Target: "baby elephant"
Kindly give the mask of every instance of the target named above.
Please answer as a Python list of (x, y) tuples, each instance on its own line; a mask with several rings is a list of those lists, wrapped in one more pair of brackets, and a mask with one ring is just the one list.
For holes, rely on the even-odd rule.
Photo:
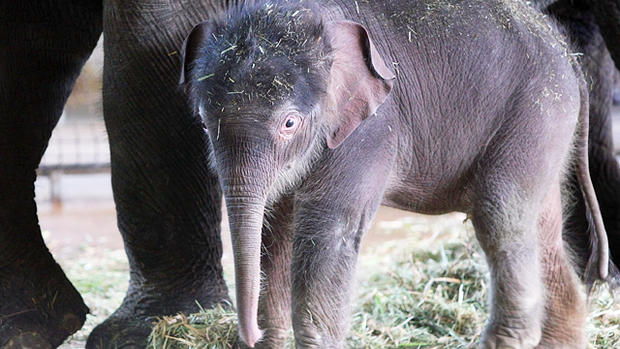
[(340, 1), (271, 0), (231, 7), (193, 28), (184, 45), (182, 81), (211, 138), (211, 163), (219, 176), (228, 211), (235, 259), (236, 294), (240, 337), (250, 347), (281, 348), (292, 321), (297, 348), (344, 348), (349, 297), (360, 241), (380, 204), (429, 215), (461, 210), (470, 216), (491, 272), (490, 317), (481, 342), (482, 348), (586, 348), (584, 294), (563, 247), (561, 189), (566, 166), (579, 166), (581, 185), (596, 227), (599, 243), (594, 272), (604, 279), (607, 274), (607, 243), (587, 169), (585, 154), (587, 122), (587, 93), (580, 73), (551, 23), (520, 0)]

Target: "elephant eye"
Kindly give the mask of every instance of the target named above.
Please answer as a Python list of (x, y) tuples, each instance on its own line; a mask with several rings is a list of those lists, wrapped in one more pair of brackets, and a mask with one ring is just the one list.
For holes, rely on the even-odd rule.
[(282, 137), (286, 139), (291, 139), (294, 134), (299, 127), (302, 121), (301, 117), (299, 113), (293, 112), (295, 113), (289, 113), (284, 120), (279, 132)]

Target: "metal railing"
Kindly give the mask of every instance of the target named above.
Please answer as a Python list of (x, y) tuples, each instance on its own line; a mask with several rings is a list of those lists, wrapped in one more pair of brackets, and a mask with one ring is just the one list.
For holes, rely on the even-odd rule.
[(82, 174), (105, 173), (110, 171), (110, 154), (107, 136), (103, 120), (92, 116), (80, 117), (67, 117), (63, 115), (54, 130), (48, 146), (37, 172), (41, 176), (47, 176), (50, 180), (50, 199), (54, 205), (61, 205), (60, 177), (65, 174)]

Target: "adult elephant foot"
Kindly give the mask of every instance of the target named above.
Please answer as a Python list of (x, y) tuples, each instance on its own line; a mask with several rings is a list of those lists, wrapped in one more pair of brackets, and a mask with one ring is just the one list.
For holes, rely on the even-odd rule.
[(128, 314), (122, 314), (118, 316), (116, 312), (101, 324), (97, 326), (89, 336), (86, 348), (144, 348), (152, 328), (153, 318), (147, 316), (141, 317), (135, 317)]
[(0, 348), (54, 348), (61, 344), (66, 338), (82, 327), (85, 320), (88, 309), (77, 291), (66, 278), (59, 265), (54, 262), (49, 253), (45, 251), (36, 255), (30, 254), (18, 257), (11, 265), (2, 265), (0, 276), (0, 337)]
[(207, 308), (223, 302), (230, 304), (226, 289), (221, 289), (219, 293), (213, 294), (213, 287), (209, 287), (205, 285), (198, 293), (197, 288), (179, 289), (175, 292), (163, 294), (147, 293), (136, 288), (131, 289), (120, 307), (107, 319), (93, 330), (90, 335), (86, 347), (87, 349), (112, 348), (145, 348), (155, 321), (161, 316), (182, 313), (188, 314), (199, 311), (198, 305)]

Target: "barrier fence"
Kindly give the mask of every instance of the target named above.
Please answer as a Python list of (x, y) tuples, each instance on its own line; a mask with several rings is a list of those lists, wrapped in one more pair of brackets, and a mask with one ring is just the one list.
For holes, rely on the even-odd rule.
[(110, 154), (107, 136), (104, 123), (102, 119), (90, 116), (84, 117), (67, 117), (63, 114), (53, 133), (38, 170), (38, 175), (48, 177), (50, 181), (50, 198), (53, 204), (61, 204), (60, 179), (63, 174), (83, 174), (106, 173), (110, 171)]
[[(101, 115), (74, 116), (68, 117), (63, 115), (53, 133), (49, 145), (38, 170), (38, 175), (50, 177), (50, 198), (53, 203), (60, 204), (61, 197), (59, 181), (63, 174), (85, 174), (108, 173), (110, 169), (110, 154), (108, 141), (104, 123)], [(613, 111), (614, 134), (616, 153), (620, 155), (620, 107), (616, 106)]]

